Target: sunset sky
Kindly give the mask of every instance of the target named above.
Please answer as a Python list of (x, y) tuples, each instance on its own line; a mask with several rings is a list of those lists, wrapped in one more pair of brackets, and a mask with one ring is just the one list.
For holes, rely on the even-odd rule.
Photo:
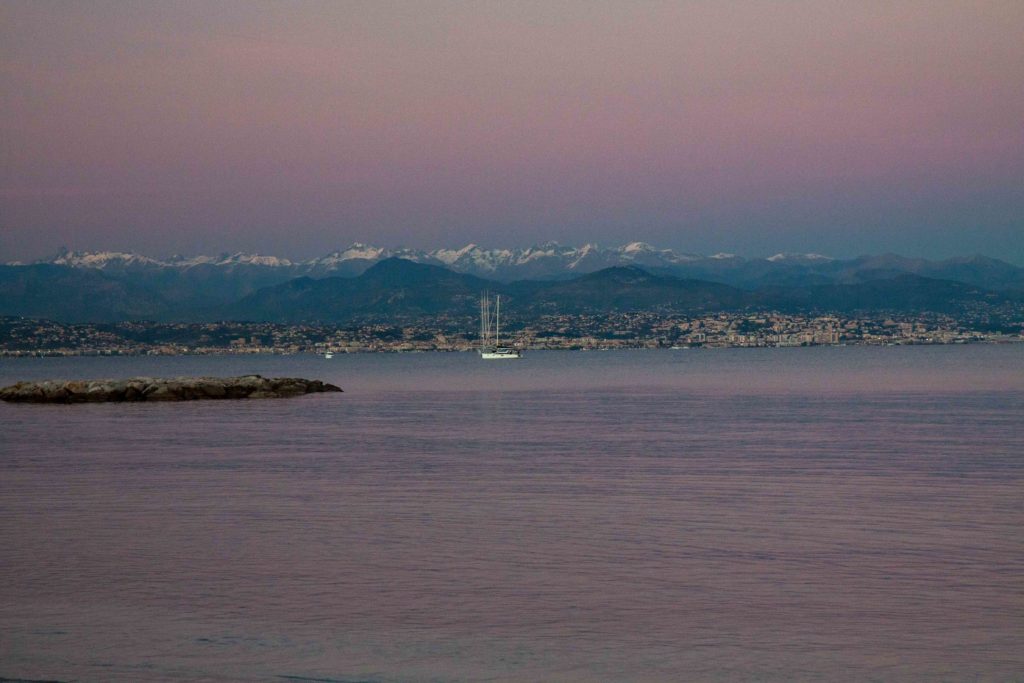
[(303, 258), (359, 241), (389, 246), (522, 246), (547, 240), (612, 245), (637, 239), (685, 251), (765, 255), (780, 251), (811, 251), (840, 256), (893, 251), (914, 256), (941, 257), (979, 252), (1024, 265), (1024, 1), (605, 2), (339, 2), (61, 2), (5, 0), (0, 10), (0, 260), (39, 258), (59, 248), (135, 250), (154, 255), (247, 250)]

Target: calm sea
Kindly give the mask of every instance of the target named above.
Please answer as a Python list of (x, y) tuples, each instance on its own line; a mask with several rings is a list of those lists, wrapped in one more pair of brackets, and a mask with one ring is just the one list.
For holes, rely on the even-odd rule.
[(521, 361), (483, 362), (471, 354), (52, 359), (0, 360), (0, 385), (29, 378), (204, 374), (295, 375), (334, 381), (347, 393), (268, 401), (130, 405), (29, 406), (0, 404), (0, 677), (73, 681), (814, 681), (1024, 681), (1024, 346), (991, 346), (530, 353)]

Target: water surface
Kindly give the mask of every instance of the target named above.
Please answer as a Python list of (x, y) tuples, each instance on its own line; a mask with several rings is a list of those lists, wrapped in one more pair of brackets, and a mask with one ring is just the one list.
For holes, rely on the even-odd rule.
[(347, 393), (274, 401), (55, 406), (0, 405), (0, 676), (68, 680), (352, 681), (1019, 680), (1024, 676), (1024, 346), (532, 353), (520, 361), (484, 363), (468, 353), (346, 356), (0, 359), (0, 384), (27, 378), (202, 374), (297, 375), (334, 381)]

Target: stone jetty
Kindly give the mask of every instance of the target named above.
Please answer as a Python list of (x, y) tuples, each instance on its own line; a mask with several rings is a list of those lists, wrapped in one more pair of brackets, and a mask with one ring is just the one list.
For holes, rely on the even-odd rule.
[(160, 378), (140, 377), (118, 380), (54, 380), (21, 382), (0, 389), (0, 400), (11, 402), (50, 403), (123, 402), (158, 401), (181, 401), (211, 399), (282, 398), (314, 393), (341, 392), (340, 387), (320, 381), (297, 378), (266, 378), (259, 375), (247, 375), (238, 377), (190, 377)]

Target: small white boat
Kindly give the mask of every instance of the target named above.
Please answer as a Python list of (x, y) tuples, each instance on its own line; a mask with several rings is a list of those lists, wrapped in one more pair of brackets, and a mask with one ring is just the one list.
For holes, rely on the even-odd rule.
[(505, 359), (516, 359), (521, 357), (521, 350), (510, 347), (502, 347), (499, 340), (500, 330), (500, 295), (496, 295), (493, 319), (494, 327), (493, 341), (491, 337), (491, 324), (492, 320), (489, 294), (485, 293), (481, 296), (481, 343), (480, 354), (481, 358), (486, 360)]
[(333, 357), (333, 353), (328, 351), (324, 353), (324, 358), (327, 359), (332, 359)]
[(509, 348), (497, 348), (493, 350), (480, 352), (483, 359), (494, 359), (517, 358), (521, 358), (521, 352), (517, 349)]

